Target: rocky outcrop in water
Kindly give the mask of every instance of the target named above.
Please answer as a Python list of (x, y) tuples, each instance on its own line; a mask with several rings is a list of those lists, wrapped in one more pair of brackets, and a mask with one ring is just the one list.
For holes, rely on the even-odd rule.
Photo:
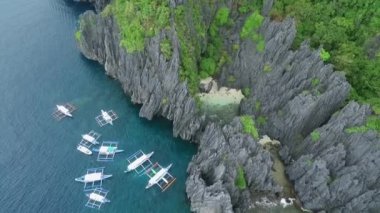
[[(281, 141), (281, 156), (286, 164), (286, 171), (304, 207), (315, 211), (358, 212), (367, 212), (371, 209), (380, 208), (379, 176), (380, 166), (379, 135), (373, 132), (348, 134), (346, 128), (364, 124), (366, 116), (371, 113), (369, 108), (352, 102), (344, 107), (350, 87), (341, 73), (333, 71), (332, 65), (325, 65), (319, 56), (319, 50), (311, 50), (306, 42), (296, 51), (289, 50), (296, 34), (294, 21), (290, 18), (282, 22), (271, 22), (267, 17), (259, 31), (265, 38), (265, 50), (261, 52), (256, 51), (256, 44), (250, 40), (240, 41), (238, 27), (242, 25), (243, 19), (236, 20), (236, 32), (227, 35), (231, 43), (239, 42), (241, 48), (232, 56), (232, 63), (224, 66), (218, 80), (221, 85), (242, 89), (247, 88), (251, 91), (240, 107), (241, 114), (247, 114), (265, 121), (259, 124), (259, 132)], [(113, 18), (99, 15), (87, 10), (80, 18), (80, 30), (82, 35), (77, 44), (87, 58), (98, 61), (105, 66), (107, 74), (119, 80), (126, 94), (130, 96), (134, 103), (142, 104), (139, 116), (151, 119), (155, 116), (162, 116), (173, 121), (173, 135), (199, 143), (199, 150), (188, 167), (189, 177), (186, 183), (186, 190), (191, 203), (191, 210), (199, 212), (246, 212), (257, 205), (264, 196), (269, 201), (277, 201), (283, 190), (273, 179), (271, 171), (273, 164), (271, 154), (249, 136), (243, 133), (239, 118), (235, 118), (231, 123), (224, 125), (210, 122), (197, 112), (195, 101), (189, 93), (185, 82), (179, 80), (180, 48), (175, 25), (147, 41), (143, 52), (129, 54), (121, 47), (118, 26)], [(166, 37), (171, 39), (173, 52), (171, 59), (167, 60), (160, 52), (160, 40)], [(239, 165), (244, 169), (247, 189), (240, 190), (236, 187), (235, 182)], [(268, 15), (273, 1), (265, 1), (262, 13)], [(99, 11), (108, 1), (97, 0), (95, 4)], [(318, 130), (319, 137), (317, 141), (312, 140), (311, 133)], [(237, 80), (232, 83), (227, 80), (231, 75)], [(171, 5), (181, 4), (183, 1), (172, 1)]]

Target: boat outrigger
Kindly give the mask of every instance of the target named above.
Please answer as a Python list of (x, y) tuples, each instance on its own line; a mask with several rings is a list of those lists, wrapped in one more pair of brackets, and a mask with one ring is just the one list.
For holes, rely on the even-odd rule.
[(101, 135), (98, 133), (92, 130), (90, 132), (82, 135), (82, 140), (84, 140), (91, 143), (95, 145), (100, 143), (97, 141), (100, 137)]
[(112, 175), (107, 175), (103, 173), (104, 169), (104, 167), (100, 167), (98, 168), (93, 168), (87, 169), (87, 173), (81, 177), (75, 178), (75, 181), (84, 183), (84, 189), (85, 191), (90, 190), (101, 187), (102, 185), (102, 181), (105, 179), (112, 177)]
[(168, 188), (170, 187), (170, 186), (176, 179), (169, 173), (168, 172), (172, 165), (172, 164), (164, 168), (160, 165), (157, 163), (150, 168), (146, 171), (147, 176), (150, 178), (146, 187), (146, 189), (147, 189), (156, 184), (164, 191)]
[(125, 151), (117, 148), (118, 144), (118, 142), (114, 142), (110, 141), (108, 142), (103, 142), (101, 146), (98, 148), (93, 148), (92, 151), (97, 152), (98, 152), (98, 156), (97, 161), (113, 161), (115, 154), (118, 153)]
[(110, 202), (110, 200), (106, 198), (108, 191), (101, 188), (96, 188), (98, 189), (94, 189), (94, 191), (90, 193), (86, 194), (86, 195), (89, 199), (87, 202), (85, 206), (91, 208), (95, 208), (100, 209), (101, 206), (105, 203)]
[(118, 117), (116, 113), (112, 110), (107, 111), (101, 110), (101, 114), (99, 115), (95, 118), (100, 127), (105, 126), (107, 124), (113, 125), (113, 121), (117, 119)]
[(129, 166), (128, 164), (127, 168), (128, 169), (123, 172), (128, 172), (134, 170), (139, 174), (140, 174), (146, 170), (148, 168), (152, 166), (152, 164), (150, 160), (150, 157), (155, 153), (153, 152), (152, 152), (148, 154), (143, 153), (141, 150), (139, 150), (128, 158), (127, 159), (128, 163), (129, 161)]
[(52, 114), (55, 119), (59, 121), (60, 120), (65, 117), (73, 117), (71, 113), (76, 109), (72, 104), (68, 103), (67, 103), (63, 105), (56, 105), (56, 109), (57, 108)]

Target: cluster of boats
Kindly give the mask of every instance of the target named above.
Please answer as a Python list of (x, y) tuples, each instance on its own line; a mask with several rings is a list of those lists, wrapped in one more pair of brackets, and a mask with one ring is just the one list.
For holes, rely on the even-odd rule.
[[(153, 164), (150, 159), (154, 152), (146, 154), (140, 150), (127, 158), (128, 164), (125, 173), (132, 171), (134, 171), (140, 175), (145, 174), (150, 178), (145, 188), (147, 189), (155, 185), (159, 186), (163, 192), (172, 185), (176, 179), (169, 173), (169, 169), (172, 167), (172, 163), (166, 167), (163, 167), (157, 163)], [(102, 189), (103, 180), (110, 178), (112, 174), (104, 174), (104, 167), (99, 167), (97, 168), (91, 168), (86, 170), (86, 174), (82, 175), (81, 177), (75, 178), (75, 181), (83, 183), (88, 200), (85, 206), (87, 207), (100, 209), (102, 205), (111, 201), (107, 198), (108, 190)], [(92, 155), (94, 151), (98, 153), (97, 160), (102, 162), (113, 161), (115, 154), (125, 151), (118, 148), (118, 142), (112, 141), (104, 141), (98, 148), (90, 148), (100, 144), (99, 139), (101, 135), (93, 130), (90, 131), (90, 132), (83, 134), (80, 142), (77, 146), (78, 151), (86, 155)], [(53, 114), (53, 117), (59, 120), (65, 117), (73, 117), (72, 112), (76, 109), (70, 102), (63, 105), (56, 105), (56, 109)], [(100, 127), (104, 126), (108, 124), (113, 125), (113, 121), (118, 118), (117, 114), (112, 110), (106, 111), (101, 109), (101, 114), (95, 117), (96, 122), (98, 123)]]

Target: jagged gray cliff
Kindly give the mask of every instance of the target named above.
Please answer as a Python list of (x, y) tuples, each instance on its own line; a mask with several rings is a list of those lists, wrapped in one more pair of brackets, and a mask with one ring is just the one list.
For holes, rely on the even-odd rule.
[[(281, 141), (281, 156), (286, 164), (286, 171), (303, 206), (314, 211), (341, 212), (366, 212), (380, 208), (380, 139), (378, 134), (374, 132), (348, 134), (345, 128), (365, 124), (365, 119), (371, 112), (369, 107), (352, 102), (345, 106), (350, 87), (342, 73), (334, 72), (331, 65), (325, 65), (319, 56), (319, 50), (311, 50), (306, 41), (297, 51), (290, 50), (296, 32), (294, 20), (290, 19), (280, 22), (271, 22), (267, 17), (259, 31), (265, 38), (265, 50), (261, 53), (256, 51), (255, 44), (250, 40), (240, 40), (238, 31), (228, 35), (232, 43), (239, 42), (241, 48), (232, 56), (232, 63), (225, 66), (217, 79), (222, 85), (250, 89), (251, 93), (241, 105), (241, 114), (248, 114), (255, 118), (262, 117), (267, 121), (259, 125), (260, 135), (266, 134)], [(231, 123), (224, 125), (207, 121), (203, 115), (197, 111), (195, 102), (187, 89), (186, 82), (179, 81), (180, 47), (174, 25), (147, 41), (144, 51), (128, 55), (121, 46), (118, 27), (113, 17), (102, 16), (88, 10), (80, 17), (80, 30), (82, 35), (77, 44), (87, 58), (98, 61), (105, 66), (107, 74), (119, 80), (126, 94), (131, 97), (132, 102), (142, 104), (139, 116), (151, 119), (155, 116), (162, 116), (173, 121), (173, 135), (199, 144), (198, 152), (188, 167), (189, 176), (186, 185), (186, 190), (191, 203), (191, 210), (199, 212), (248, 212), (263, 197), (275, 202), (281, 194), (282, 189), (273, 179), (271, 171), (273, 163), (270, 153), (264, 149), (251, 137), (243, 133), (239, 118), (235, 118)], [(171, 59), (167, 61), (160, 51), (160, 40), (166, 37), (171, 38), (173, 53)], [(248, 186), (246, 190), (240, 190), (234, 185), (238, 166), (243, 166)], [(265, 1), (262, 14), (268, 15), (273, 1)], [(95, 4), (99, 12), (109, 1), (95, 0)], [(317, 130), (321, 137), (316, 141), (312, 141), (310, 134)], [(236, 29), (242, 25), (243, 20), (236, 21)], [(228, 81), (229, 76), (233, 76), (237, 80), (232, 83)], [(172, 5), (181, 4), (183, 1), (173, 1)]]

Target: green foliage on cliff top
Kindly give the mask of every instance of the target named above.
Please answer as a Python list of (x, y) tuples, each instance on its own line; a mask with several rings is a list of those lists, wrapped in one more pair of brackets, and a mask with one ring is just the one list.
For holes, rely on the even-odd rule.
[[(190, 0), (183, 5), (177, 6), (174, 13), (177, 33), (180, 41), (180, 49), (181, 65), (180, 76), (182, 80), (186, 80), (190, 91), (193, 95), (198, 92), (198, 87), (200, 79), (216, 75), (223, 64), (229, 61), (228, 55), (224, 49), (219, 29), (229, 23), (229, 16), (230, 12), (227, 7), (222, 7), (217, 10), (215, 17), (212, 21), (208, 30), (206, 28), (202, 13), (202, 5), (209, 4), (211, 5), (206, 6), (212, 8), (216, 6), (208, 2), (201, 2)], [(207, 48), (204, 47), (204, 42), (207, 35)]]
[(255, 139), (259, 139), (259, 135), (257, 129), (255, 125), (255, 123), (251, 116), (247, 115), (240, 117), (240, 120), (243, 126), (243, 132), (250, 135)]
[(370, 116), (368, 117), (366, 122), (365, 125), (355, 127), (347, 128), (346, 131), (348, 133), (363, 133), (371, 130), (375, 131), (380, 132), (380, 116), (377, 116), (373, 115), (375, 116)]
[(316, 130), (315, 130), (310, 134), (311, 136), (311, 138), (313, 142), (317, 142), (320, 138), (320, 132), (319, 132)]
[(217, 12), (216, 14), (215, 21), (218, 26), (222, 26), (228, 23), (229, 19), (229, 15), (230, 11), (229, 8), (225, 7), (221, 7)]
[(328, 61), (330, 59), (330, 55), (329, 52), (328, 52), (324, 49), (322, 47), (320, 54), (321, 59), (324, 61)]
[(312, 47), (318, 48), (321, 44), (330, 54), (330, 59), (328, 59), (327, 54), (322, 54), (322, 59), (331, 62), (337, 70), (345, 71), (347, 79), (353, 87), (352, 98), (361, 102), (369, 103), (373, 106), (374, 110), (380, 113), (380, 45), (377, 38), (380, 34), (380, 0), (321, 0), (317, 1), (313, 0), (277, 0), (271, 14), (272, 18), (278, 20), (282, 20), (288, 15), (295, 17), (297, 25), (297, 32), (294, 44), (294, 47), (298, 47), (303, 40), (310, 39)]
[(235, 179), (235, 185), (238, 189), (242, 190), (246, 189), (247, 186), (246, 181), (244, 175), (244, 171), (243, 167), (239, 165), (237, 169), (237, 175)]
[(260, 15), (261, 14), (257, 11), (255, 11), (248, 17), (247, 18), (244, 24), (240, 34), (241, 38), (247, 38), (258, 30), (262, 23), (264, 19), (264, 17)]
[[(118, 25), (120, 29), (121, 37), (121, 45), (130, 53), (137, 51), (140, 51), (144, 49), (145, 39), (153, 36), (157, 34), (162, 29), (169, 25), (170, 10), (169, 5), (167, 0), (157, 0), (153, 1), (149, 0), (113, 0), (112, 7), (112, 11), (116, 18)], [(111, 10), (109, 8), (106, 10)]]
[(167, 60), (171, 59), (172, 55), (172, 48), (171, 41), (169, 39), (165, 39), (160, 42), (160, 49), (163, 54)]
[(247, 18), (241, 30), (240, 35), (241, 38), (244, 39), (250, 38), (252, 41), (256, 43), (256, 48), (258, 52), (263, 52), (265, 48), (265, 42), (263, 36), (261, 35), (257, 32), (260, 27), (261, 26), (264, 19), (264, 17), (260, 15), (260, 13), (256, 10), (249, 16)]

